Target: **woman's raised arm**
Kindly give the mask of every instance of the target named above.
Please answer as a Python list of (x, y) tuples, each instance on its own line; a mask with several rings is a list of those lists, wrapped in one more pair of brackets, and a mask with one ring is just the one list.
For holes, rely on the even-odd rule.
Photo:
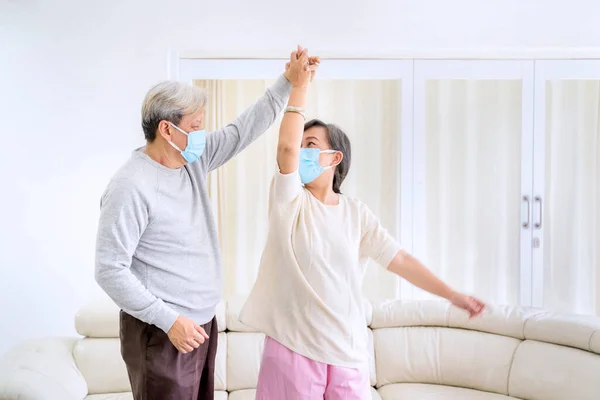
[(291, 53), (289, 65), (286, 71), (286, 77), (293, 77), (293, 79), (287, 78), (292, 82), (298, 82), (293, 87), (290, 96), (287, 107), (280, 127), (277, 151), (277, 161), (281, 174), (288, 174), (297, 170), (299, 163), (299, 155), (303, 134), (305, 118), (305, 111), (308, 87), (313, 77), (320, 60), (316, 57), (308, 57), (308, 49), (301, 49), (299, 46), (298, 50)]

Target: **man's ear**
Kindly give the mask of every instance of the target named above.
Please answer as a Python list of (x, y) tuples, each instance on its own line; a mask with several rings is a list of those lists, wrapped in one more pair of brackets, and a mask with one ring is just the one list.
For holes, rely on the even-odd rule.
[(167, 121), (163, 120), (161, 120), (158, 125), (157, 131), (164, 139), (168, 141), (172, 141), (172, 135), (171, 128), (172, 128)]

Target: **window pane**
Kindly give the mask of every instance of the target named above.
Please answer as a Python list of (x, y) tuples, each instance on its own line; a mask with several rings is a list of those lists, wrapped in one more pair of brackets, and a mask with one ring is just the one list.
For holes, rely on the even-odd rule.
[(544, 290), (543, 307), (555, 310), (594, 314), (600, 311), (598, 291), (599, 286), (600, 256), (600, 148), (599, 112), (600, 80), (559, 80), (546, 83), (546, 140), (544, 213), (542, 222), (544, 246)]
[[(521, 134), (521, 80), (429, 80), (426, 85), (426, 189), (425, 252), (422, 256), (428, 265), (453, 287), (472, 293), (494, 302), (518, 304), (519, 298), (520, 254)], [(416, 297), (424, 297), (420, 291)]]

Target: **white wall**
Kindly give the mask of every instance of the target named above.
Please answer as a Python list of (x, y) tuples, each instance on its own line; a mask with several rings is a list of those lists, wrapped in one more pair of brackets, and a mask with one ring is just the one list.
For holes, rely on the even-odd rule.
[(548, 1), (497, 0), (479, 1), (387, 0), (354, 2), (314, 0), (300, 1), (260, 0), (176, 1), (146, 0), (131, 1), (113, 0), (89, 2), (84, 1), (0, 0), (0, 123), (3, 141), (0, 159), (0, 354), (21, 339), (34, 336), (74, 334), (73, 315), (83, 303), (101, 294), (93, 279), (94, 247), (99, 198), (109, 178), (142, 138), (139, 122), (140, 100), (152, 84), (167, 77), (168, 49), (193, 50), (232, 55), (286, 55), (299, 42), (316, 53), (366, 56), (395, 56), (406, 50), (448, 49), (487, 50), (523, 48), (574, 48), (600, 45), (600, 9), (596, 0)]

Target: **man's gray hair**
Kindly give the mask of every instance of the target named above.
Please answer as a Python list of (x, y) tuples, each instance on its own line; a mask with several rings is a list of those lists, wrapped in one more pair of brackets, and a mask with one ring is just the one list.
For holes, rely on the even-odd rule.
[(185, 115), (193, 114), (201, 110), (205, 105), (207, 101), (207, 94), (204, 89), (188, 84), (176, 81), (165, 81), (158, 84), (149, 90), (145, 97), (142, 108), (142, 126), (146, 140), (150, 143), (154, 141), (160, 121), (165, 120), (177, 125)]

